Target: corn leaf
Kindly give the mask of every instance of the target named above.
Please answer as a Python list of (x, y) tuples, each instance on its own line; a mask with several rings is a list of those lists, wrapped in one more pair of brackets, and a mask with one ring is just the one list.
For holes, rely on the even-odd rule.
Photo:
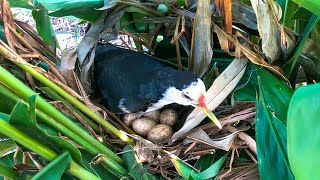
[(257, 146), (258, 164), (260, 175), (260, 177), (268, 179), (293, 179), (293, 176), (291, 172), (287, 156), (286, 127), (286, 113), (288, 108), (288, 104), (291, 97), (292, 91), (284, 82), (278, 79), (265, 69), (259, 69), (258, 72), (259, 96), (257, 103), (256, 126), (256, 138)]
[(320, 84), (315, 84), (308, 86), (299, 88), (293, 95), (289, 108), (288, 113), (288, 120), (287, 118), (288, 126), (288, 154), (291, 167), (294, 175), (296, 179), (313, 179), (316, 177), (320, 177), (320, 170), (319, 172), (318, 167), (320, 160), (320, 156), (314, 155), (319, 153), (320, 145), (320, 131), (319, 133), (320, 125), (319, 121), (320, 107)]

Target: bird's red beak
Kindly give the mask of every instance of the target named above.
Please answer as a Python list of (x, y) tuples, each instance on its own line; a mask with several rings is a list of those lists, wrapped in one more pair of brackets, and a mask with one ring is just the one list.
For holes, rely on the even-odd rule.
[(212, 120), (221, 130), (222, 127), (220, 123), (216, 117), (207, 107), (207, 106), (204, 95), (201, 95), (198, 99), (198, 105), (197, 107)]

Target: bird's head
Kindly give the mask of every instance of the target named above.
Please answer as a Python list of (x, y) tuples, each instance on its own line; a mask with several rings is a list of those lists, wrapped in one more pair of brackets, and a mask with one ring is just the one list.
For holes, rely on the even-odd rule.
[(190, 105), (194, 107), (198, 108), (203, 112), (221, 129), (221, 125), (213, 113), (208, 109), (205, 96), (206, 92), (206, 89), (204, 84), (202, 80), (198, 78), (192, 82), (188, 85), (185, 85), (183, 88), (179, 89), (173, 88), (172, 90), (171, 97), (172, 99), (175, 103), (187, 106)]

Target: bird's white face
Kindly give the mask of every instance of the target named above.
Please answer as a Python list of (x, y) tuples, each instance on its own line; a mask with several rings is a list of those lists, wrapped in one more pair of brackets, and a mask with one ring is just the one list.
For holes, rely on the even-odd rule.
[(163, 95), (164, 99), (163, 100), (169, 103), (176, 103), (182, 105), (188, 106), (190, 105), (195, 107), (199, 105), (199, 97), (201, 100), (201, 96), (203, 99), (206, 92), (205, 86), (201, 79), (199, 79), (195, 82), (194, 82), (185, 88), (186, 89), (179, 90), (174, 87), (170, 87)]
[(188, 106), (189, 105), (196, 107), (204, 113), (220, 128), (222, 127), (220, 123), (211, 110), (208, 109), (205, 98), (206, 89), (204, 84), (202, 80), (198, 79), (197, 81), (191, 84), (184, 89), (183, 90), (179, 90), (174, 87), (172, 87), (168, 88), (166, 92), (163, 94), (163, 98), (161, 99), (156, 103), (151, 106), (147, 111), (147, 112), (162, 108), (164, 106), (172, 103), (176, 103), (182, 105)]
[(193, 83), (186, 88), (181, 91), (180, 97), (178, 97), (175, 99), (176, 103), (184, 105), (190, 105), (195, 107), (199, 105), (199, 98), (204, 97), (205, 92), (206, 94), (206, 89), (204, 84), (202, 80), (200, 79), (198, 79), (198, 81)]

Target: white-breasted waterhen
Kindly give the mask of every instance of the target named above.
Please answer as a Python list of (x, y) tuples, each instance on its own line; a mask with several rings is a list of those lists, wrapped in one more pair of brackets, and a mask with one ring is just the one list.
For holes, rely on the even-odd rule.
[(204, 95), (206, 91), (203, 81), (195, 75), (187, 71), (183, 71), (177, 70), (160, 62), (156, 58), (137, 52), (117, 47), (110, 44), (102, 44), (98, 43), (95, 56), (94, 67), (94, 79), (98, 95), (101, 96), (102, 104), (115, 113), (125, 113), (138, 112), (140, 113), (153, 111), (159, 109), (168, 104), (176, 103), (181, 105), (198, 107), (201, 110), (221, 128), (221, 125), (214, 115), (207, 107)]

